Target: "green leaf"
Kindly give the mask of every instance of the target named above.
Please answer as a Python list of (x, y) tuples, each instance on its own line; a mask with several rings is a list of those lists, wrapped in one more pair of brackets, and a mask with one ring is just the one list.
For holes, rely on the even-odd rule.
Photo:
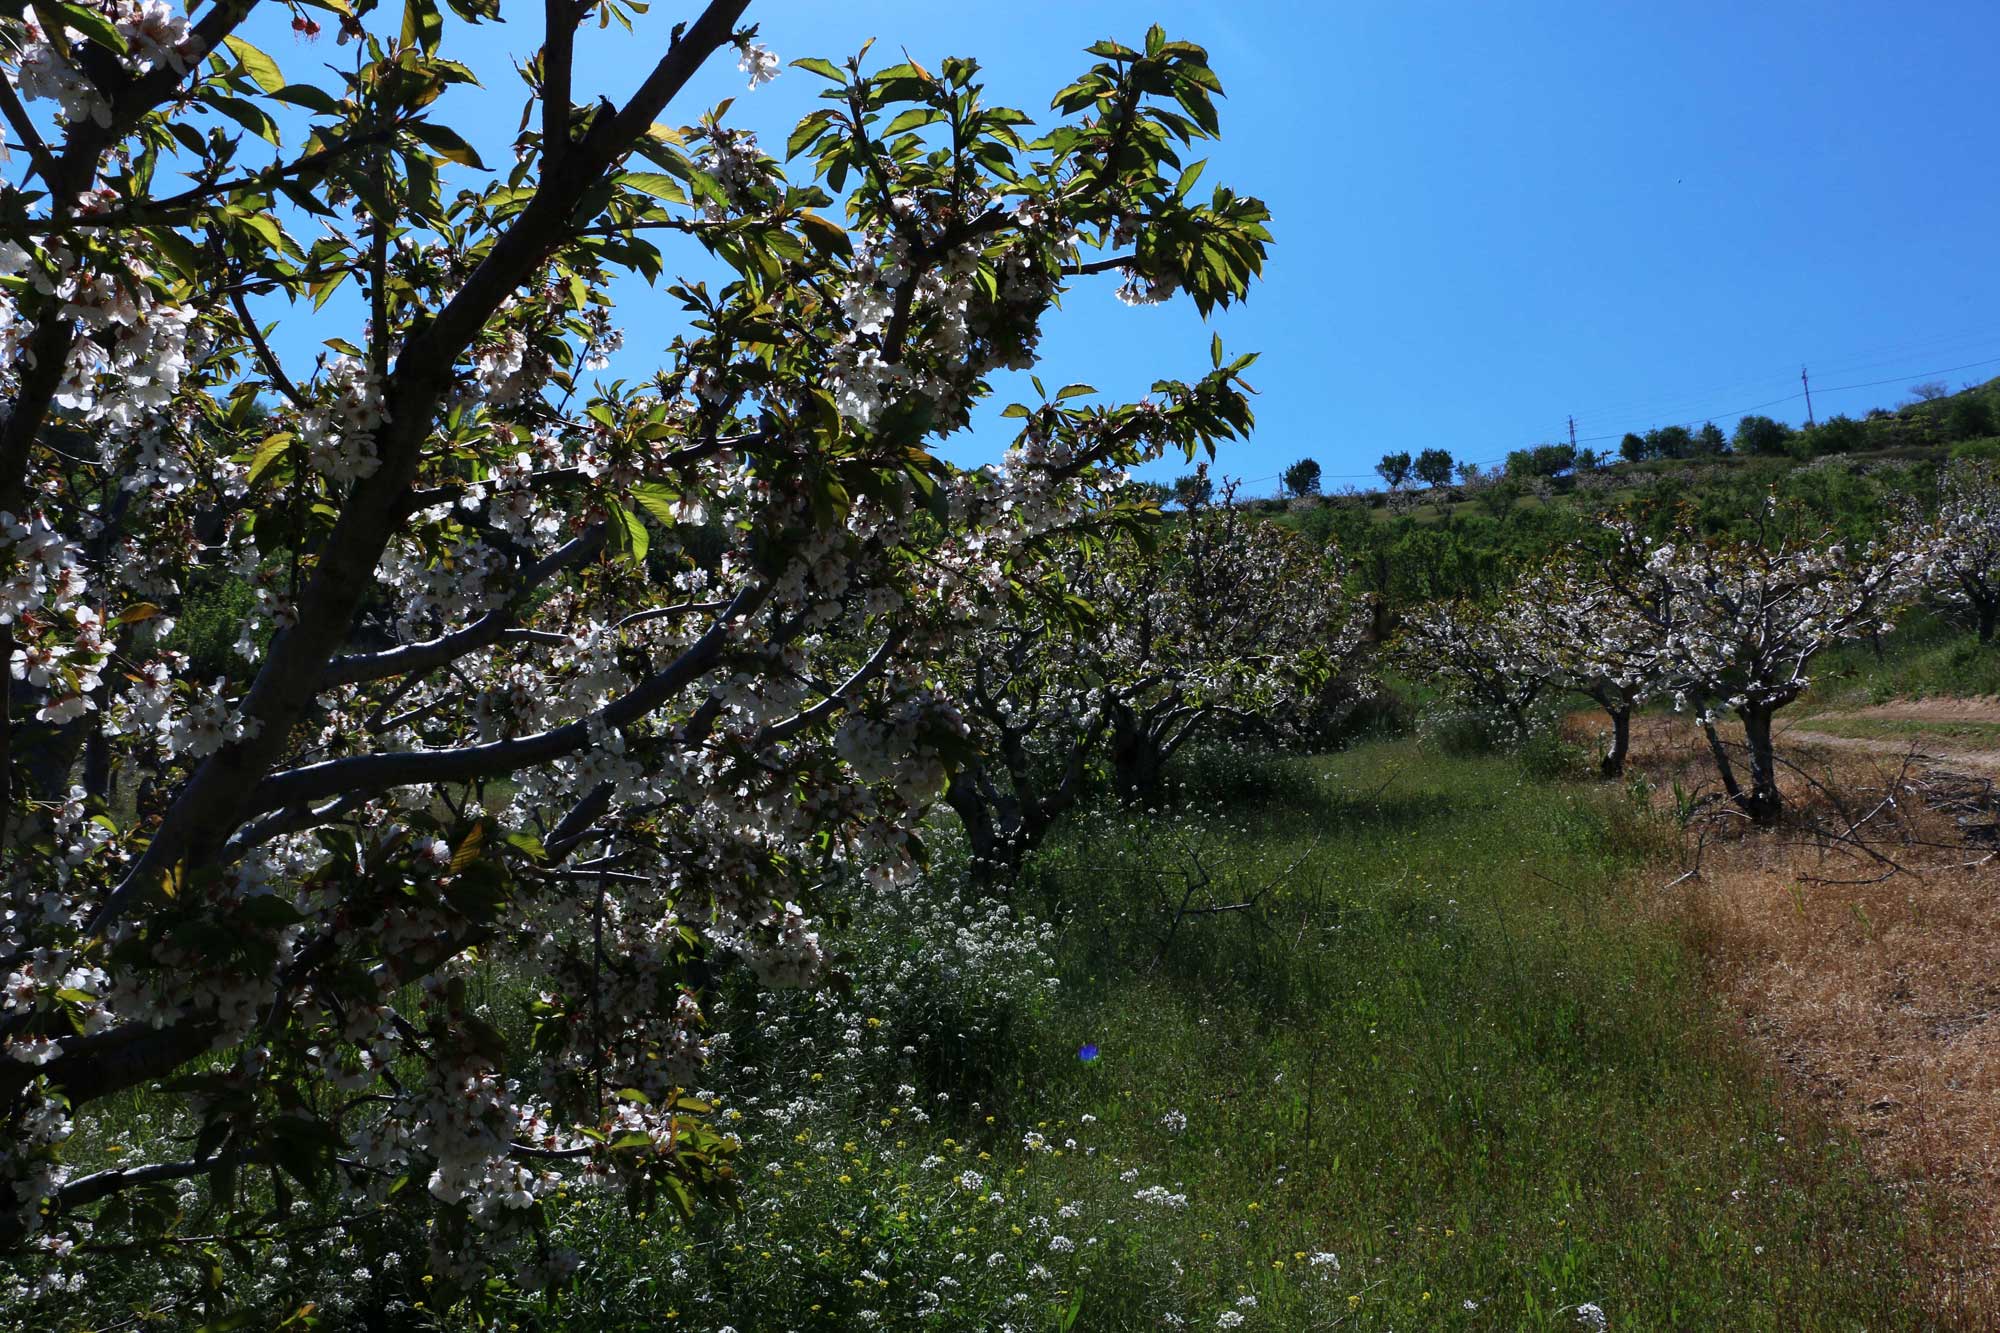
[(831, 110), (822, 109), (811, 113), (799, 121), (787, 142), (787, 161), (792, 159), (814, 142), (825, 132), (834, 114)]
[(1055, 397), (1055, 401), (1059, 403), (1073, 397), (1086, 396), (1097, 392), (1093, 386), (1082, 383), (1073, 383), (1060, 388)]
[(286, 87), (286, 82), (276, 62), (260, 49), (242, 38), (233, 35), (225, 38), (225, 44), (238, 58), (244, 71), (264, 92), (274, 94)]
[(803, 212), (796, 216), (805, 240), (816, 249), (824, 253), (836, 254), (844, 257), (852, 255), (852, 242), (847, 232), (837, 223), (819, 214)]
[(235, 121), (251, 132), (275, 145), (279, 143), (278, 129), (272, 118), (255, 104), (245, 99), (210, 93), (203, 98), (211, 108)]
[(684, 204), (688, 202), (688, 195), (679, 182), (669, 175), (658, 172), (627, 172), (620, 177), (621, 183), (640, 192), (670, 203)]
[(649, 550), (650, 540), (649, 532), (640, 518), (619, 506), (613, 506), (610, 516), (610, 533), (616, 553), (636, 564), (643, 564)]
[(300, 85), (288, 85), (275, 90), (271, 94), (274, 99), (324, 115), (339, 115), (341, 104), (329, 94), (315, 85)]
[(642, 482), (631, 487), (631, 498), (648, 514), (664, 526), (671, 527), (678, 522), (675, 507), (679, 497), (672, 489), (660, 483)]
[(473, 825), (452, 855), (449, 865), (451, 872), (461, 872), (477, 858), (485, 836), (485, 822), (478, 822)]
[(266, 439), (255, 452), (246, 480), (252, 484), (279, 459), (285, 456), (295, 437), (290, 432), (281, 432)]
[(275, 217), (264, 213), (252, 213), (242, 216), (239, 220), (244, 226), (253, 231), (274, 250), (285, 250), (285, 238), (281, 227)]
[(425, 121), (408, 126), (411, 134), (446, 159), (484, 171), (484, 164), (470, 144), (454, 130), (436, 123)]
[[(109, 18), (95, 6), (73, 3), (61, 3), (55, 6), (62, 14), (68, 26), (73, 27), (99, 46), (120, 57), (128, 55), (128, 45)], [(46, 4), (37, 4), (38, 11), (46, 8)], [(45, 22), (43, 26), (46, 32), (51, 26)]]
[(523, 832), (515, 832), (507, 835), (505, 839), (506, 843), (521, 852), (533, 861), (541, 861), (546, 859), (547, 851), (542, 841), (531, 834)]
[(793, 60), (790, 66), (813, 73), (837, 83), (845, 84), (847, 80), (845, 73), (829, 61), (819, 57), (810, 57)]
[(1202, 159), (1191, 164), (1182, 172), (1175, 188), (1175, 199), (1184, 200), (1202, 174), (1208, 159)]
[(884, 136), (892, 136), (910, 130), (936, 123), (944, 118), (942, 113), (932, 108), (913, 108), (897, 116), (883, 131)]
[(420, 46), (426, 55), (434, 55), (438, 49), (443, 23), (442, 15), (433, 0), (406, 0), (401, 36), (402, 44), (406, 47)]
[(346, 269), (335, 272), (313, 287), (314, 303), (315, 312), (323, 306), (326, 302), (345, 281), (349, 275)]

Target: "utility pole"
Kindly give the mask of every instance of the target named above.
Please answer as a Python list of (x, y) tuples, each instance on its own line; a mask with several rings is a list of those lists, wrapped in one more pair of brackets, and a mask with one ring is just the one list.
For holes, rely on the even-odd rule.
[(1576, 447), (1576, 429), (1573, 414), (1568, 416), (1568, 426), (1570, 445), (1573, 453)]
[(1807, 427), (1812, 428), (1815, 424), (1810, 395), (1810, 387), (1807, 368), (1802, 365), (1801, 378), (1804, 390), (1808, 416)]

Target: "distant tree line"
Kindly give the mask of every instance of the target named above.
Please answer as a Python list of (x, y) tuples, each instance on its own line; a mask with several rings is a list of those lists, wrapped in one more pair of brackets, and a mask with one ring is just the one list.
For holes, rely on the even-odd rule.
[[(1480, 473), (1464, 490), (1476, 503), (1399, 509), (1379, 496), (1341, 495), (1282, 514), (1282, 520), (1319, 544), (1332, 544), (1347, 554), (1357, 575), (1389, 619), (1413, 604), (1440, 598), (1492, 596), (1520, 572), (1545, 562), (1561, 547), (1592, 537), (1609, 517), (1622, 514), (1654, 536), (1666, 536), (1684, 521), (1710, 537), (1745, 538), (1774, 494), (1793, 513), (1809, 516), (1814, 530), (1861, 542), (1881, 531), (1914, 496), (1928, 509), (1936, 503), (1938, 459), (1836, 461), (1829, 466), (1803, 467), (1797, 459), (1781, 456), (1750, 458), (1728, 468), (1689, 466), (1601, 473), (1592, 486), (1573, 475), (1544, 480)], [(1985, 453), (1984, 446), (1960, 447), (1971, 458)], [(1519, 503), (1531, 491), (1543, 497), (1537, 505)]]
[[(1544, 443), (1510, 451), (1499, 468), (1487, 470), (1442, 448), (1385, 452), (1373, 469), (1387, 490), (1400, 493), (1417, 486), (1440, 493), (1456, 481), (1492, 509), (1510, 507), (1527, 486), (1596, 472), (1618, 463), (1696, 462), (1734, 456), (1804, 459), (1905, 448), (1937, 447), (1987, 439), (2000, 433), (2000, 379), (1952, 393), (1940, 382), (1926, 382), (1910, 386), (1910, 401), (1895, 409), (1875, 409), (1858, 419), (1841, 414), (1799, 429), (1760, 413), (1741, 416), (1732, 435), (1710, 420), (1697, 427), (1677, 424), (1624, 434), (1615, 454), (1565, 442)], [(1323, 473), (1319, 462), (1306, 456), (1287, 467), (1280, 476), (1282, 495), (1296, 499), (1321, 494)], [(1205, 503), (1209, 497), (1205, 476), (1191, 474), (1176, 481), (1172, 494), (1183, 503)]]
[(1694, 431), (1676, 425), (1623, 436), (1619, 456), (1629, 462), (1711, 458), (1726, 454), (1809, 458), (1901, 448), (1948, 445), (1993, 437), (2000, 422), (2000, 380), (1949, 393), (1941, 383), (1928, 382), (1910, 386), (1911, 401), (1896, 409), (1875, 408), (1859, 419), (1841, 414), (1799, 429), (1761, 414), (1749, 414), (1740, 418), (1730, 438), (1711, 422)]

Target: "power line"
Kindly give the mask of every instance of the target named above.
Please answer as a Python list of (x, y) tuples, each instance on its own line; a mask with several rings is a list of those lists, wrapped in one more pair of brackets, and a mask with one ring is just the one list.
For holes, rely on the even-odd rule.
[[(1876, 387), (1987, 366), (2000, 365), (2000, 356), (1929, 370), (1910, 371), (1891, 377), (1821, 388), (1822, 395)], [(1697, 422), (1739, 416), (1803, 399), (1810, 399), (1809, 384), (1802, 369), (1802, 390), (1765, 401), (1723, 411), (1705, 412), (1680, 422), (1670, 424), (1692, 429)], [(1575, 435), (1575, 420), (1573, 416), (1568, 419), (1572, 446), (1588, 445), (1622, 439), (1627, 432), (1613, 432), (1579, 437)], [(1332, 481), (1364, 480), (1379, 475), (1375, 470), (1349, 474), (1322, 473), (1322, 480)], [(1282, 479), (1283, 472), (1259, 478), (1240, 479), (1239, 484), (1249, 486)], [(1486, 467), (1504, 463), (1506, 454), (1473, 462), (1473, 466)], [(1516, 447), (1533, 448), (1533, 442)]]
[[(1913, 379), (2000, 364), (2000, 356), (1929, 370), (1912, 371), (1886, 378), (1821, 388), (1822, 395), (1900, 383)], [(1735, 417), (1807, 398), (1808, 390), (1802, 390), (1756, 404), (1709, 413), (1674, 424), (1692, 428), (1698, 420), (1712, 420), (1717, 417)], [(1579, 438), (1577, 444), (1590, 444), (1623, 438), (1624, 431)], [(1475, 464), (1482, 467), (1504, 462), (1505, 455)]]
[[(1787, 372), (1774, 369), (1764, 375), (1692, 391), (1670, 392), (1653, 391), (1636, 397), (1593, 406), (1577, 414), (1587, 426), (1605, 417), (1628, 418), (1644, 417), (1677, 418), (1702, 414), (1699, 407), (1723, 395), (1734, 398), (1738, 393), (1786, 376)], [(1947, 348), (1957, 350), (1970, 343), (1991, 346), (2000, 332), (1989, 325), (1976, 331), (1937, 336), (1913, 342), (1847, 353), (1839, 356), (1812, 356), (1807, 359), (1821, 361), (1823, 375), (1834, 376), (1890, 365), (1917, 355), (1943, 353)]]

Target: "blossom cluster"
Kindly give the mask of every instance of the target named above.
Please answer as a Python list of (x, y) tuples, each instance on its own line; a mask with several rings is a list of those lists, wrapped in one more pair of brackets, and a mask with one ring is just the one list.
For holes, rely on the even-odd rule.
[[(1725, 788), (1758, 819), (1774, 817), (1779, 805), (1771, 716), (1809, 689), (1813, 658), (1834, 643), (1884, 632), (1937, 568), (1949, 540), (1913, 541), (1906, 531), (1865, 547), (1826, 540), (1801, 540), (1782, 527), (1775, 504), (1763, 514), (1763, 529), (1743, 540), (1716, 539), (1683, 528), (1666, 538), (1650, 536), (1625, 519), (1608, 523), (1604, 542), (1567, 553), (1547, 568), (1530, 572), (1490, 604), (1435, 604), (1410, 615), (1403, 632), (1406, 657), (1452, 679), (1463, 693), (1504, 713), (1525, 730), (1528, 704), (1549, 685), (1585, 693), (1620, 720), (1647, 698), (1667, 697), (1707, 728)], [(1726, 713), (1741, 719), (1749, 759), (1751, 790), (1742, 793), (1714, 725)]]
[(1026, 571), (1040, 592), (1008, 603), (995, 596), (991, 612), (963, 637), (949, 661), (954, 688), (973, 733), (978, 755), (962, 765), (949, 794), (980, 863), (998, 871), (1015, 865), (1078, 798), (1086, 766), (1107, 756), (1122, 792), (1133, 799), (1153, 793), (1167, 760), (1206, 730), (1258, 728), (1281, 735), (1329, 691), (1363, 692), (1370, 609), (1349, 587), (1349, 573), (1337, 550), (1316, 552), (1283, 527), (1254, 518), (1226, 489), (1220, 503), (1198, 505), (1168, 521), (1162, 549), (1149, 552), (1131, 533), (1114, 530), (1088, 541), (1074, 532)]
[[(170, 1252), (188, 1217), (105, 1204), (144, 1184), (256, 1175), (257, 1189), (323, 1220), (374, 1210), (421, 1226), (437, 1281), (467, 1293), (490, 1271), (561, 1277), (544, 1205), (565, 1190), (699, 1202), (731, 1192), (738, 1141), (698, 1091), (717, 1048), (710, 1007), (729, 977), (815, 996), (835, 980), (825, 910), (837, 885), (898, 893), (921, 873), (926, 822), (972, 736), (943, 660), (1065, 533), (1095, 521), (1131, 468), (1172, 451), (1188, 456), (1248, 429), (1243, 357), (1126, 407), (1044, 404), (999, 466), (963, 471), (935, 452), (1007, 369), (1035, 362), (1045, 319), (1093, 247), (1197, 236), (1181, 286), (1205, 308), (1246, 294), (1268, 242), (1261, 203), (1226, 191), (1191, 200), (1152, 165), (1168, 140), (1212, 135), (1162, 109), (1214, 85), (1199, 47), (1156, 40), (1139, 66), (1099, 64), (1075, 138), (1030, 146), (1022, 113), (986, 104), (965, 59), (917, 82), (855, 65), (793, 138), (817, 179), (797, 182), (720, 112), (665, 130), (666, 77), (563, 143), (571, 107), (523, 117), (513, 176), (491, 176), (446, 117), (469, 68), (442, 56), (434, 24), (344, 15), (355, 62), (324, 86), (292, 83), (235, 29), (252, 6), (223, 7), (193, 23), (156, 0), (91, 0), (106, 24), (50, 34), (40, 13), (9, 19), (0, 71), (28, 103), (53, 106), (52, 143), (6, 160), (34, 242), (0, 244), (0, 385), (8, 443), (0, 483), (0, 618), (15, 701), (1, 755), (0, 1022), (0, 1246), (35, 1252), (29, 1303), (83, 1282), (90, 1245)], [(609, 294), (620, 274), (669, 268), (654, 238), (679, 232), (734, 268), (732, 282), (669, 287), (694, 318), (647, 379), (591, 380), (621, 348)], [(94, 1129), (124, 1094), (157, 1098), (166, 1133), (117, 1164), (93, 1155)], [(770, 51), (712, 16), (674, 36), (672, 62), (734, 49), (754, 88), (777, 72)], [(315, 319), (329, 351), (307, 362), (273, 349), (272, 318)], [(874, 144), (878, 112), (899, 99), (925, 105), (932, 130)], [(243, 162), (205, 117), (226, 116), (276, 152), (270, 166)], [(1121, 149), (1101, 113), (1116, 103), (1162, 131)], [(488, 996), (495, 972), (533, 990), (519, 1003)], [(1197, 688), (1235, 698), (1254, 683), (1209, 676)], [(286, 130), (259, 104), (282, 87)]]

